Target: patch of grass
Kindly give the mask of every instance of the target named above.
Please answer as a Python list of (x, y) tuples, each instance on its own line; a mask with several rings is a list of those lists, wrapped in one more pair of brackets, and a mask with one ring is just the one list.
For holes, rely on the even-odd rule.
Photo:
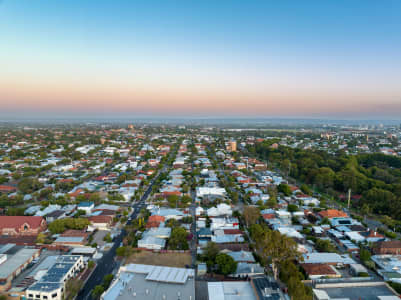
[(187, 265), (191, 265), (191, 255), (188, 253), (155, 253), (147, 251), (141, 251), (131, 255), (126, 259), (126, 263), (133, 263), (151, 265), (156, 265), (172, 267), (179, 267), (183, 268)]

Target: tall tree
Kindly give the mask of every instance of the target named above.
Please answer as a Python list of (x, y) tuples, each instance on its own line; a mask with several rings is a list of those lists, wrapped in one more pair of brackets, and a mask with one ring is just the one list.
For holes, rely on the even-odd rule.
[(263, 259), (265, 261), (270, 261), (271, 263), (274, 276), (277, 280), (280, 262), (287, 260), (302, 260), (302, 256), (300, 254), (297, 249), (297, 243), (291, 238), (284, 235), (280, 234), (280, 232), (266, 229), (262, 232), (257, 229), (257, 237), (254, 233), (256, 246), (259, 254)]
[(247, 227), (256, 223), (260, 216), (260, 212), (258, 208), (253, 206), (246, 206), (244, 209), (243, 214)]

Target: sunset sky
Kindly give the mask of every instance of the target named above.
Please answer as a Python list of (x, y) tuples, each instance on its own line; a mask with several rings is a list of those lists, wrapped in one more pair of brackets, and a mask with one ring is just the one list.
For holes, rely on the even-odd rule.
[(183, 116), (260, 117), (401, 118), (401, 0), (271, 1), (216, 0), (210, 1), (158, 1), (6, 0), (0, 0), (0, 117), (15, 116), (65, 117), (70, 116)]

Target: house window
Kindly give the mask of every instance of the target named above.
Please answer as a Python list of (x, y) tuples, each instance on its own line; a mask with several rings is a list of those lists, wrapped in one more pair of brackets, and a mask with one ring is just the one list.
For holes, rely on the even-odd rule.
[(44, 294), (43, 299), (47, 299), (49, 298), (45, 295)]
[(29, 298), (33, 298), (34, 297), (33, 294), (29, 294), (28, 296)]
[(40, 298), (40, 294), (38, 294), (34, 297), (39, 298)]
[(57, 297), (57, 293), (53, 293), (55, 294), (52, 294), (52, 298), (56, 298)]

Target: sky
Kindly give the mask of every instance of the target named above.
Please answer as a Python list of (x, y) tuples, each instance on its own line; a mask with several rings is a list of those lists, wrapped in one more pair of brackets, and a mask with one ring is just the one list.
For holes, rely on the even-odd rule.
[(0, 117), (74, 117), (78, 116), (107, 117), (153, 116), (166, 117), (267, 117), (373, 119), (401, 119), (401, 0), (276, 1), (208, 0), (197, 1), (73, 0), (0, 0)]

